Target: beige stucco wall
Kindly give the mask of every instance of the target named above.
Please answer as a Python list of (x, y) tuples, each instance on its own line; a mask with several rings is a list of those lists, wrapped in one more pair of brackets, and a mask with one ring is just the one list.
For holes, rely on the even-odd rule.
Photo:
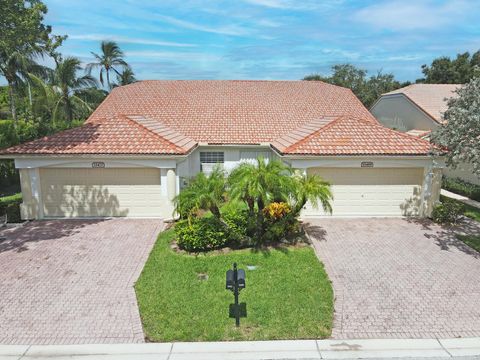
[(27, 220), (36, 219), (38, 216), (38, 202), (36, 198), (34, 198), (32, 191), (32, 186), (31, 169), (19, 169), (22, 198), (22, 204), (20, 205), (21, 217), (23, 220)]
[(471, 170), (471, 165), (467, 164), (459, 164), (457, 168), (456, 169), (452, 169), (447, 167), (444, 168), (443, 174), (448, 177), (453, 178), (459, 178), (467, 182), (474, 184), (480, 185), (480, 177), (474, 174)]

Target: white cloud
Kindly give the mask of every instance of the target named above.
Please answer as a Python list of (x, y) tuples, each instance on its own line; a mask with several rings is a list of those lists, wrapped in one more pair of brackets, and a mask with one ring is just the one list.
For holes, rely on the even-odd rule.
[(434, 2), (430, 0), (405, 1), (401, 0), (392, 1), (379, 3), (366, 7), (358, 11), (353, 15), (353, 19), (359, 22), (364, 23), (373, 27), (388, 30), (400, 31), (405, 30), (433, 30), (461, 21), (465, 21), (465, 17), (469, 14), (469, 9), (473, 4), (469, 5), (468, 1), (464, 0), (455, 0), (440, 4)]
[(146, 58), (155, 58), (159, 60), (163, 60), (186, 61), (190, 62), (194, 59), (203, 61), (217, 61), (222, 59), (222, 57), (214, 54), (198, 52), (187, 52), (165, 51), (126, 51), (125, 55), (129, 57)]
[(328, 0), (330, 1), (321, 0), (323, 1), (307, 0), (302, 1), (298, 0), (242, 0), (245, 2), (255, 5), (262, 6), (270, 8), (279, 9), (302, 10), (309, 10), (319, 8), (321, 7), (326, 8), (338, 5), (338, 4), (343, 3), (344, 0)]
[(187, 29), (200, 31), (205, 32), (221, 34), (225, 35), (240, 36), (249, 34), (250, 30), (246, 28), (235, 25), (220, 26), (216, 27), (208, 26), (195, 23), (179, 19), (169, 16), (160, 15), (156, 15), (155, 18), (163, 21), (167, 23)]
[(162, 41), (140, 38), (123, 37), (121, 36), (105, 34), (86, 34), (84, 35), (69, 35), (69, 39), (78, 40), (89, 40), (94, 41), (111, 40), (122, 43), (127, 43), (147, 45), (167, 46), (174, 47), (194, 47), (198, 45), (193, 44)]

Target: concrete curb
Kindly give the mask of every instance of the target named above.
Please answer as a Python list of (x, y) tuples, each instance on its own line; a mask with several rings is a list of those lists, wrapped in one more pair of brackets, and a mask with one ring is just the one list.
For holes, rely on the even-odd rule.
[(234, 360), (293, 359), (350, 359), (414, 357), (419, 358), (450, 358), (456, 356), (480, 356), (480, 338), (463, 338), (459, 339), (382, 339), (360, 340), (308, 340), (229, 342), (164, 343), (130, 344), (59, 345), (0, 345), (0, 360), (25, 360), (54, 358), (58, 360), (65, 359), (125, 359), (190, 360), (190, 359), (201, 360), (229, 359)]

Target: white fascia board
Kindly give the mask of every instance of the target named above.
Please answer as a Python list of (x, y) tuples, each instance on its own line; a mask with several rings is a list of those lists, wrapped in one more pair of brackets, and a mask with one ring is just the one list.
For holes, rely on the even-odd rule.
[(129, 168), (142, 167), (165, 168), (176, 168), (177, 159), (146, 159), (124, 158), (108, 158), (102, 157), (80, 158), (60, 158), (56, 157), (40, 158), (37, 157), (33, 158), (15, 158), (15, 166), (17, 169), (26, 168), (38, 168), (42, 167), (65, 168), (92, 168), (92, 163), (99, 162), (104, 163), (104, 168)]
[(300, 158), (289, 158), (292, 168), (299, 168), (324, 167), (362, 168), (362, 162), (373, 162), (373, 168), (393, 168), (424, 167), (430, 165), (435, 160), (431, 157), (388, 157), (384, 156), (380, 157), (370, 156), (347, 157), (334, 156), (330, 157)]

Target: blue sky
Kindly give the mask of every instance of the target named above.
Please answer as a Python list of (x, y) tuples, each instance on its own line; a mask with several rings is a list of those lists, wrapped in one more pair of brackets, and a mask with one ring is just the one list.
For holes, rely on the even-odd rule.
[(480, 0), (456, 0), (449, 1), (433, 0), (352, 1), (340, 0), (243, 0), (221, 1), (186, 0), (182, 1), (162, 0), (46, 0), (49, 11), (45, 22), (53, 25), (54, 33), (69, 35), (62, 49), (63, 53), (76, 56), (86, 63), (92, 60), (90, 51), (99, 52), (99, 44), (102, 39), (111, 39), (118, 42), (139, 79), (300, 79), (305, 75), (316, 72), (328, 75), (331, 64), (348, 62), (367, 69), (371, 74), (381, 69), (385, 72), (393, 72), (400, 80), (414, 80), (421, 76), (420, 66), (441, 55), (453, 56), (459, 52), (480, 50)]

